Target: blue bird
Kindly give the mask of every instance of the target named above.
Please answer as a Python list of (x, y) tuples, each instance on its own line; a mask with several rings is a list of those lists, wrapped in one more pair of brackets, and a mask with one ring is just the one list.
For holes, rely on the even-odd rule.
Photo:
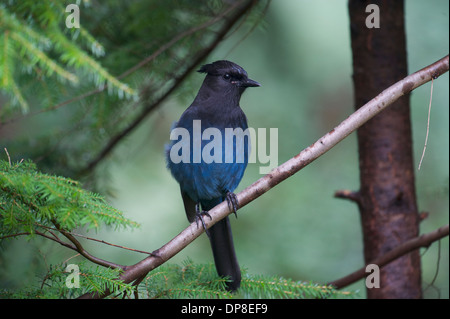
[[(238, 203), (234, 191), (242, 178), (248, 162), (249, 152), (249, 135), (242, 134), (248, 127), (246, 117), (239, 104), (241, 96), (247, 87), (259, 87), (259, 83), (248, 78), (247, 72), (241, 66), (229, 61), (221, 60), (202, 66), (197, 72), (206, 73), (204, 81), (192, 104), (187, 108), (173, 128), (171, 135), (171, 141), (166, 151), (167, 167), (179, 184), (186, 214), (189, 222), (201, 220), (204, 226), (202, 215), (208, 216), (208, 211), (226, 199), (228, 204), (235, 214), (238, 207)], [(227, 289), (233, 292), (240, 287), (241, 275), (234, 247), (229, 219), (226, 217), (207, 230), (212, 249), (217, 272), (219, 276), (228, 278)], [(181, 133), (172, 135), (173, 132)]]

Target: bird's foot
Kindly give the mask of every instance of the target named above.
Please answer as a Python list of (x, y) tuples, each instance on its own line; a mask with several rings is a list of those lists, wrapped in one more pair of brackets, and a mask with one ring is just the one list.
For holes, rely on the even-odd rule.
[(237, 211), (239, 208), (239, 204), (237, 198), (235, 194), (231, 192), (227, 192), (226, 197), (227, 203), (230, 210), (235, 214), (235, 215), (237, 219)]
[(197, 226), (198, 228), (198, 221), (200, 220), (207, 236), (210, 237), (210, 235), (203, 218), (203, 216), (206, 216), (210, 218), (210, 221), (212, 218), (208, 212), (208, 211), (201, 210), (199, 204), (196, 204), (195, 208), (196, 212), (195, 218)]

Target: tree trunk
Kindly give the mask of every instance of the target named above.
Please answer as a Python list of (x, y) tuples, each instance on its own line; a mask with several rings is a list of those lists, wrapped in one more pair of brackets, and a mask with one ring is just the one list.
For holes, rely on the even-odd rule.
[[(361, 127), (357, 132), (358, 139), (360, 174), (360, 188), (358, 201), (363, 232), (365, 262), (368, 263), (409, 239), (419, 235), (419, 218), (416, 201), (412, 152), (412, 141), (410, 119), (409, 94), (400, 99), (386, 110)], [(359, 108), (386, 88), (407, 75), (407, 62), (404, 17), (404, 1), (349, 0), (353, 62), (353, 77), (355, 96), (355, 107)], [(417, 250), (396, 260), (382, 268), (380, 274), (380, 288), (367, 288), (368, 298), (421, 298), (421, 264), (419, 251)], [(365, 12), (368, 4), (375, 4), (379, 7), (380, 21), (379, 28), (367, 28), (366, 19), (372, 12)]]

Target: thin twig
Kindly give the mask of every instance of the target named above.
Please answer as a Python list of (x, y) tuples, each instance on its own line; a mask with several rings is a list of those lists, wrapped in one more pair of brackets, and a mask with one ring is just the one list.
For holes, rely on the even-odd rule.
[[(53, 237), (51, 236), (46, 235), (46, 234), (36, 230), (34, 230), (34, 232), (35, 234), (48, 239), (56, 242), (70, 249), (77, 251), (77, 249), (76, 247), (72, 245), (62, 241), (52, 233)], [(7, 238), (11, 238), (21, 236), (27, 235), (31, 235), (33, 233), (27, 232), (20, 232), (22, 233), (18, 233), (7, 235), (0, 237), (0, 240), (3, 240)]]
[[(253, 24), (249, 31), (241, 37), (237, 43), (233, 45), (233, 46), (224, 56), (226, 57), (232, 53), (240, 44), (250, 36), (266, 15), (269, 8), (272, 0), (268, 0), (265, 7), (264, 8), (257, 21), (253, 23)], [(240, 29), (240, 25), (236, 27), (235, 31), (234, 31), (227, 35), (227, 39), (228, 38), (235, 32)], [(241, 24), (243, 24), (246, 20), (246, 18), (243, 18)]]
[(10, 156), (6, 147), (4, 149), (6, 153), (8, 158), (9, 165), (11, 168), (11, 160)]
[(439, 272), (441, 256), (441, 241), (438, 241), (438, 252), (436, 264), (436, 268), (435, 273), (431, 281), (423, 291), (425, 292), (427, 289), (434, 285), (435, 282), (438, 276)]
[(116, 268), (126, 269), (126, 266), (121, 265), (104, 260), (94, 256), (87, 252), (78, 240), (70, 233), (61, 228), (58, 223), (54, 220), (52, 222), (60, 233), (66, 237), (69, 241), (71, 241), (76, 248), (77, 253), (78, 252), (87, 259), (92, 262), (102, 266), (115, 269)]
[(72, 235), (83, 238), (89, 240), (99, 242), (103, 244), (109, 245), (115, 247), (131, 251), (145, 254), (149, 255), (153, 254), (152, 253), (145, 251), (140, 250), (119, 245), (107, 242), (103, 240), (101, 240), (94, 238), (89, 237), (71, 232)]
[(429, 106), (428, 112), (427, 127), (425, 141), (422, 155), (418, 166), (418, 170), (420, 170), (425, 153), (427, 145), (428, 138), (429, 132), (430, 117), (432, 101), (433, 89), (433, 77), (431, 80), (431, 88)]
[(180, 33), (170, 40), (170, 41), (163, 45), (156, 51), (148, 57), (143, 60), (137, 64), (133, 67), (121, 74), (120, 77), (124, 77), (132, 73), (141, 68), (153, 60), (162, 53), (184, 38), (206, 28), (214, 24), (223, 19), (226, 15), (237, 7), (241, 5), (244, 1), (236, 2), (236, 3), (228, 8), (223, 12), (217, 16), (201, 25), (192, 28), (186, 31)]

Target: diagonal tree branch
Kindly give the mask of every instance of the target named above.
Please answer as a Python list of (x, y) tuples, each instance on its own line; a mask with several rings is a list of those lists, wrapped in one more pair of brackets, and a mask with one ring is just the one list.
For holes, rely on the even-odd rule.
[[(449, 235), (449, 224), (441, 227), (434, 231), (409, 240), (400, 245), (383, 255), (368, 264), (374, 264), (381, 267), (402, 256), (412, 251), (422, 247), (428, 247), (434, 242)], [(366, 264), (364, 267), (344, 277), (328, 283), (328, 285), (331, 285), (338, 289), (343, 288), (369, 275), (366, 271)]]
[[(84, 257), (90, 261), (96, 264), (106, 267), (114, 269), (116, 268), (125, 269), (126, 267), (121, 265), (104, 260), (99, 258), (92, 255), (88, 252), (85, 249), (77, 239), (69, 232), (61, 228), (58, 223), (54, 220), (52, 220), (53, 223), (58, 231), (63, 235), (72, 243), (75, 248), (69, 247), (75, 250), (81, 254)], [(61, 241), (57, 241), (61, 244), (63, 244), (63, 242)]]
[[(402, 96), (409, 93), (416, 88), (449, 71), (449, 55), (428, 66), (406, 77), (388, 88), (356, 111), (340, 124), (318, 140), (295, 156), (279, 166), (236, 195), (241, 207), (245, 206), (300, 170), (328, 151), (353, 132)], [(149, 272), (167, 261), (187, 246), (204, 232), (203, 228), (197, 226), (195, 221), (169, 242), (157, 250), (153, 254), (134, 265), (126, 267), (120, 278), (124, 282), (129, 283), (140, 279)], [(226, 202), (223, 202), (209, 211), (212, 220), (205, 220), (207, 229), (231, 213)], [(79, 298), (100, 298), (108, 295), (112, 292), (108, 291), (102, 295), (94, 294), (85, 294)]]

